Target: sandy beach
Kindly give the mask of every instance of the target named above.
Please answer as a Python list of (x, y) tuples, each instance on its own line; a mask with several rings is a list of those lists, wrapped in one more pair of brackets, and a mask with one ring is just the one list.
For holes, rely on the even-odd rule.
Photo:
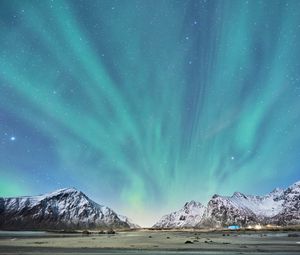
[(70, 234), (39, 232), (36, 233), (32, 232), (1, 232), (0, 237), (0, 254), (101, 254), (300, 254), (300, 241), (299, 232), (279, 231), (274, 232), (270, 231), (253, 232), (231, 231), (205, 232), (197, 231), (166, 231), (138, 230), (140, 231), (120, 232), (111, 235), (94, 233), (88, 235), (80, 234)]

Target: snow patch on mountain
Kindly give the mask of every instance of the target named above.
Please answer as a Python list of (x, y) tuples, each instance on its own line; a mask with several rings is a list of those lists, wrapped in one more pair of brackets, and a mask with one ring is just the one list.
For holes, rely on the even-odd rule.
[(258, 216), (261, 216), (272, 217), (279, 213), (282, 209), (283, 200), (277, 199), (279, 194), (275, 193), (271, 193), (265, 196), (261, 196), (245, 195), (239, 192), (235, 192), (232, 197), (227, 197), (228, 201), (229, 200), (237, 206), (250, 209), (252, 212)]
[(192, 201), (185, 203), (184, 207), (178, 211), (173, 212), (162, 217), (153, 227), (156, 228), (181, 228), (194, 227), (201, 219), (204, 212), (205, 208), (200, 202), (197, 202), (192, 200)]
[(118, 217), (123, 221), (127, 223), (131, 229), (135, 229), (140, 228), (142, 227), (137, 224), (133, 223), (132, 219), (129, 218), (123, 215), (118, 214)]
[(10, 198), (0, 198), (0, 229), (65, 229), (98, 228), (128, 228), (130, 227), (129, 223), (119, 218), (118, 214), (108, 207), (103, 205), (99, 205), (90, 199), (83, 193), (73, 188), (65, 188), (47, 194), (35, 196), (29, 196)]
[(236, 192), (231, 196), (214, 195), (205, 207), (198, 202), (191, 201), (192, 207), (189, 209), (189, 203), (186, 204), (183, 209), (164, 216), (152, 227), (161, 228), (171, 228), (194, 227), (223, 227), (235, 224), (242, 226), (257, 224), (275, 224), (279, 225), (300, 224), (300, 180), (290, 186), (286, 189), (281, 189), (277, 188), (268, 194), (263, 196), (246, 195), (240, 192)]

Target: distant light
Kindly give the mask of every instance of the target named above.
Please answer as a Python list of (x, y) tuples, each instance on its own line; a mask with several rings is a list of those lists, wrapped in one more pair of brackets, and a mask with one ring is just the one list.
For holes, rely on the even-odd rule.
[(16, 137), (15, 136), (11, 136), (10, 139), (11, 141), (15, 141), (16, 139)]
[(236, 230), (240, 229), (240, 226), (236, 225), (232, 225), (228, 226), (228, 229), (232, 230)]
[(255, 224), (254, 229), (258, 230), (262, 229), (262, 226), (260, 225), (256, 225)]
[(236, 158), (233, 156), (231, 156), (231, 160), (234, 160)]

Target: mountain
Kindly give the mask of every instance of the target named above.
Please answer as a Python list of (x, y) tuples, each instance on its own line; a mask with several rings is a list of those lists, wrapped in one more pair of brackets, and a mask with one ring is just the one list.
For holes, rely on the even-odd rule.
[[(262, 196), (246, 195), (236, 191), (232, 196), (228, 196), (214, 195), (208, 203), (202, 214), (199, 214), (195, 219), (194, 213), (190, 212), (185, 213), (184, 209), (170, 214), (163, 217), (154, 227), (163, 227), (161, 228), (176, 227), (180, 228), (188, 226), (195, 227), (225, 227), (231, 225), (235, 225), (246, 226), (260, 224), (268, 224), (285, 225), (300, 224), (300, 181), (295, 183), (286, 189), (276, 189), (266, 195)], [(183, 213), (185, 218), (194, 218), (193, 224), (186, 224), (178, 219)]]
[(36, 196), (28, 197), (0, 198), (0, 229), (4, 230), (25, 229), (31, 230), (34, 229), (63, 229), (108, 228), (131, 228), (129, 221), (124, 220), (110, 208), (96, 203), (90, 199), (82, 192), (72, 188), (61, 189), (48, 194)]
[(289, 187), (280, 194), (275, 199), (281, 202), (281, 206), (282, 208), (279, 213), (272, 217), (271, 222), (275, 224), (282, 225), (296, 224), (300, 224), (300, 180)]
[(140, 228), (142, 227), (137, 224), (133, 223), (133, 221), (129, 218), (125, 216), (119, 214), (118, 216), (120, 219), (128, 224), (130, 228), (135, 229)]
[(162, 217), (153, 227), (156, 228), (185, 228), (194, 227), (201, 219), (205, 209), (205, 207), (200, 203), (192, 200), (192, 201), (185, 203), (184, 207), (178, 211), (173, 212)]
[(277, 189), (264, 196), (260, 196), (246, 195), (239, 192), (235, 192), (231, 197), (215, 195), (212, 198), (208, 203), (207, 208), (204, 213), (202, 218), (198, 226), (217, 227), (227, 226), (234, 224), (242, 226), (251, 225), (261, 223), (263, 224), (272, 223), (270, 219), (282, 211), (284, 199), (280, 196), (283, 194), (283, 190)]
[(248, 208), (242, 204), (238, 202), (237, 195), (236, 193), (231, 197), (227, 197), (216, 195), (215, 194), (209, 202), (201, 220), (198, 222), (197, 227), (221, 227), (230, 225), (235, 224), (244, 226), (245, 222), (253, 223), (257, 221), (256, 215)]

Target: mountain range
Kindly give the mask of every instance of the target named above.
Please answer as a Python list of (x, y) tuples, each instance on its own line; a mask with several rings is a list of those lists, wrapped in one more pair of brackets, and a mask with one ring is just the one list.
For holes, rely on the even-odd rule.
[(225, 227), (230, 225), (249, 226), (259, 224), (265, 225), (268, 224), (280, 225), (282, 226), (287, 225), (300, 224), (300, 180), (286, 189), (281, 189), (277, 188), (268, 194), (263, 196), (246, 195), (236, 191), (232, 196), (228, 196), (214, 195), (205, 207), (199, 202), (192, 201), (185, 204), (183, 208), (178, 211), (163, 216), (153, 227), (156, 228), (187, 228), (194, 227), (198, 228), (209, 227)]
[(122, 228), (138, 228), (139, 226), (131, 222), (129, 218), (125, 216), (119, 215), (107, 206), (97, 204), (86, 196), (84, 193), (73, 188), (67, 188), (58, 190), (51, 193), (37, 196), (20, 197), (10, 198), (0, 198), (0, 229), (5, 230), (22, 230), (49, 229), (73, 229)]
[[(238, 225), (244, 227), (259, 224), (265, 225), (270, 224), (284, 226), (289, 225), (300, 224), (300, 180), (292, 185), (285, 189), (281, 189), (277, 188), (271, 192), (263, 196), (246, 195), (237, 191), (231, 196), (214, 195), (205, 206), (199, 202), (193, 200), (184, 204), (183, 208), (178, 211), (173, 212), (162, 217), (152, 228), (185, 228), (224, 227), (232, 225)], [(72, 188), (58, 190), (47, 194), (36, 196), (29, 196), (9, 198), (0, 198), (0, 230), (19, 230), (58, 229), (103, 229), (116, 228), (120, 229), (139, 228), (141, 227), (134, 223), (128, 217), (118, 214), (107, 206), (97, 204), (80, 191)]]

